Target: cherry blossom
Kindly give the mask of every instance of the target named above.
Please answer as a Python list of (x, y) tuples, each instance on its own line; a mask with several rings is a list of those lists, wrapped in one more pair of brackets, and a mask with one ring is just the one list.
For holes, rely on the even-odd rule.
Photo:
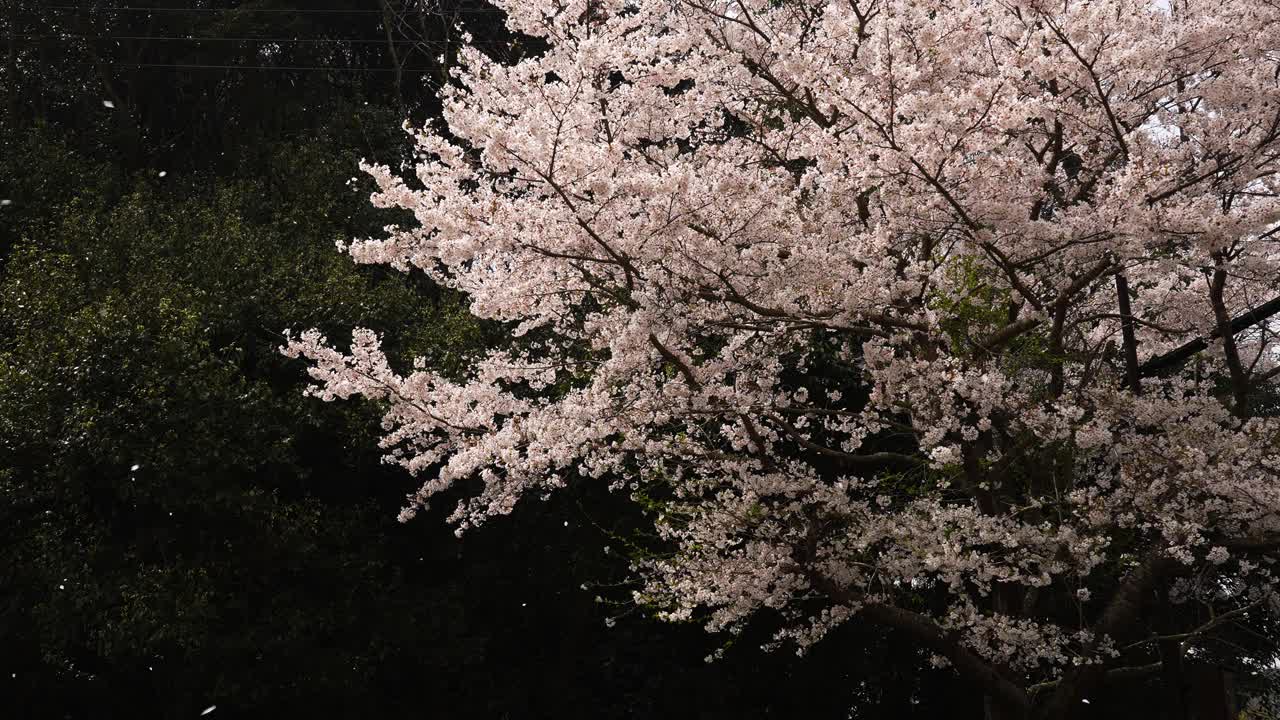
[[(471, 47), (443, 95), (444, 123), (415, 131), (421, 161), (410, 181), (379, 165), (364, 166), (378, 184), (374, 205), (411, 211), (415, 222), (341, 247), (356, 260), (420, 273), (468, 295), (474, 315), (510, 328), (511, 343), (477, 358), (464, 379), (425, 366), (395, 370), (371, 331), (356, 330), (346, 351), (310, 330), (291, 339), (283, 351), (309, 360), (313, 394), (328, 401), (358, 395), (383, 402), (386, 457), (424, 480), (402, 519), (456, 484), (477, 488), (449, 516), (460, 532), (570, 483), (600, 482), (644, 500), (669, 551), (637, 562), (635, 600), (674, 620), (700, 618), (710, 630), (737, 632), (764, 608), (785, 619), (774, 644), (806, 648), (844, 622), (882, 623), (976, 684), (1004, 717), (1065, 717), (1102, 683), (1123, 682), (1158, 661), (1155, 644), (1189, 651), (1233, 619), (1276, 610), (1274, 562), (1280, 539), (1280, 421), (1272, 416), (1280, 358), (1272, 317), (1280, 306), (1280, 6), (1260, 0), (1148, 1), (738, 0), (500, 0), (511, 30), (544, 40), (547, 50), (506, 65)], [(1188, 627), (1161, 627), (1144, 619), (1167, 604), (1213, 612)]]

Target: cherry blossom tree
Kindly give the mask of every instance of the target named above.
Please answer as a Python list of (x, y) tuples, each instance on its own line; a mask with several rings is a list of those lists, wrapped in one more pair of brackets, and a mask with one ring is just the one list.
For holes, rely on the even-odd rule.
[(804, 648), (844, 621), (885, 624), (976, 684), (996, 717), (1069, 717), (1095, 688), (1171, 667), (1231, 624), (1275, 613), (1280, 522), (1280, 423), (1262, 400), (1280, 377), (1280, 343), (1269, 321), (1280, 309), (1280, 6), (1265, 0), (968, 0), (499, 0), (513, 31), (539, 39), (546, 50), (510, 64), (469, 48), (444, 95), (444, 123), (420, 131), (416, 180), (373, 165), (376, 205), (410, 210), (417, 222), (347, 246), (354, 260), (420, 272), (469, 296), (475, 315), (507, 324), (513, 343), (476, 359), (467, 377), (446, 377), (423, 365), (394, 371), (372, 332), (356, 330), (348, 352), (307, 331), (284, 349), (308, 360), (319, 398), (365, 396), (384, 402), (387, 458), (426, 480), (402, 517), (456, 484), (472, 489), (450, 517), (460, 532), (570, 482), (604, 482), (645, 501), (670, 552), (636, 562), (636, 599), (674, 620), (701, 618), (709, 630), (735, 632), (763, 609), (784, 620), (777, 643)]

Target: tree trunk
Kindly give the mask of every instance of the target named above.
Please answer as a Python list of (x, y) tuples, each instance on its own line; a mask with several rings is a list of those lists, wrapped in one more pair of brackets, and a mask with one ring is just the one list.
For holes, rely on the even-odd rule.
[(1190, 720), (1187, 709), (1187, 690), (1181, 641), (1173, 640), (1163, 640), (1158, 643), (1161, 657), (1161, 674), (1164, 687), (1164, 698), (1165, 706), (1164, 717), (1168, 720)]

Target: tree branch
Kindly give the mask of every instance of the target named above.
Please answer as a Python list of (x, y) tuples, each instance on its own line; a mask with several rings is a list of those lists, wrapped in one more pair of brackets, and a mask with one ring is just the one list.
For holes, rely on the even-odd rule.
[(834, 449), (808, 440), (803, 435), (795, 426), (784, 418), (775, 415), (768, 417), (779, 425), (797, 444), (806, 449), (850, 465), (870, 465), (893, 464), (916, 466), (923, 464), (921, 460), (912, 456), (893, 452), (879, 452), (862, 455), (849, 453)]
[[(1134, 624), (1152, 594), (1160, 585), (1178, 566), (1178, 562), (1168, 555), (1161, 554), (1151, 556), (1122, 581), (1100, 618), (1095, 628), (1095, 637), (1115, 637), (1121, 630)], [(1071, 668), (1065, 672), (1044, 710), (1044, 716), (1048, 718), (1065, 718), (1083, 694), (1089, 692), (1106, 674), (1099, 665), (1086, 665)]]
[(1137, 357), (1137, 342), (1126, 277), (1122, 271), (1115, 275), (1115, 281), (1122, 333), (1125, 367), (1126, 382), (1131, 392), (1137, 395), (1141, 395), (1141, 388), (1138, 362)]
[(965, 647), (958, 637), (942, 628), (928, 616), (898, 607), (876, 602), (867, 602), (829, 580), (816, 571), (804, 567), (791, 569), (804, 575), (813, 586), (833, 599), (847, 605), (860, 606), (859, 615), (873, 622), (908, 633), (922, 644), (948, 659), (960, 674), (974, 681), (1002, 705), (1015, 712), (1015, 717), (1025, 717), (1030, 709), (1029, 697), (1023, 689), (999, 673), (994, 666)]
[[(1221, 327), (1207, 336), (1198, 338), (1170, 351), (1149, 360), (1139, 367), (1139, 377), (1152, 377), (1176, 368), (1196, 354), (1207, 348), (1212, 341), (1220, 337)], [(1280, 295), (1271, 300), (1230, 320), (1226, 329), (1227, 333), (1235, 334), (1280, 312)]]

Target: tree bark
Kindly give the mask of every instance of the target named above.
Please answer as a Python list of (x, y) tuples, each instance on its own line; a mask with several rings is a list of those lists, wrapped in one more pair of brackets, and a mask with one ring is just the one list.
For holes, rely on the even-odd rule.
[(1188, 720), (1186, 684), (1182, 643), (1178, 640), (1161, 640), (1158, 644), (1161, 657), (1161, 673), (1166, 692), (1165, 697), (1166, 708), (1164, 717), (1168, 720)]
[[(1207, 348), (1210, 342), (1221, 337), (1223, 329), (1218, 329), (1206, 337), (1197, 338), (1175, 349), (1149, 360), (1140, 367), (1139, 372), (1140, 377), (1151, 377), (1180, 366), (1193, 356)], [(1280, 296), (1269, 301), (1230, 320), (1225, 330), (1229, 333), (1237, 333), (1280, 312)]]
[(1139, 367), (1137, 356), (1137, 343), (1126, 275), (1121, 272), (1116, 274), (1115, 280), (1119, 313), (1121, 317), (1121, 322), (1126, 382), (1131, 392), (1137, 395), (1141, 394)]
[(1218, 266), (1214, 272), (1210, 285), (1210, 298), (1217, 325), (1217, 333), (1223, 344), (1224, 354), (1229, 373), (1233, 399), (1232, 413), (1242, 418), (1247, 417), (1248, 413), (1249, 387), (1248, 376), (1240, 359), (1238, 349), (1231, 326), (1232, 322), (1228, 315), (1224, 297), (1227, 275), (1221, 256), (1214, 256)]

